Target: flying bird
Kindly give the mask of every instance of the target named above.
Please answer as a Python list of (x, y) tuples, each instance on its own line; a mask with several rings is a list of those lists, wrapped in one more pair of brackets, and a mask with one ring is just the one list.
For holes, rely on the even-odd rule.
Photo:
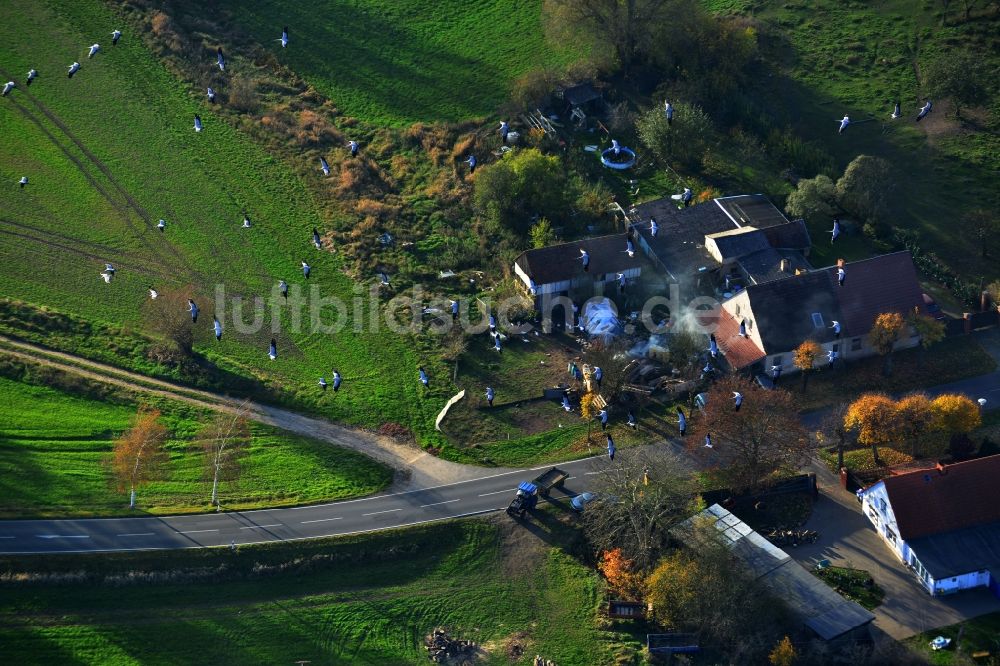
[(315, 227), (312, 231), (312, 241), (314, 245), (318, 250), (322, 248), (322, 242), (318, 231)]
[(842, 266), (837, 269), (838, 280), (839, 286), (843, 286), (845, 282), (846, 276), (846, 271)]
[(589, 270), (590, 258), (589, 253), (585, 249), (581, 248), (580, 251), (581, 255), (580, 256), (584, 272)]
[(568, 396), (564, 395), (562, 399), (562, 407), (567, 413), (572, 412), (572, 407), (570, 402)]
[(89, 47), (88, 58), (92, 58), (93, 56), (97, 54), (100, 49), (100, 46), (97, 42)]
[(321, 390), (325, 392), (327, 388), (327, 383), (324, 377), (320, 376), (318, 384), (320, 386)]
[(287, 26), (283, 27), (280, 39), (275, 40), (281, 43), (282, 48), (286, 48), (288, 44), (289, 40), (288, 34), (288, 30)]
[(495, 335), (497, 336), (494, 336), (494, 350), (498, 352), (498, 353), (502, 353), (501, 341), (499, 335)]
[(106, 263), (104, 271), (100, 274), (102, 278), (106, 283), (110, 284), (116, 273), (116, 270), (111, 263)]
[(350, 150), (352, 157), (356, 157), (359, 151), (359, 144), (356, 140), (352, 140), (347, 143)]
[(197, 320), (200, 310), (196, 303), (191, 299), (189, 297), (188, 301), (188, 311), (191, 313), (192, 323), (197, 323)]
[(495, 390), (491, 387), (487, 387), (486, 392), (486, 399), (489, 404), (492, 408), (495, 397)]
[(743, 402), (743, 396), (741, 392), (733, 391), (733, 396), (735, 404), (735, 411), (739, 411), (741, 406)]
[(744, 338), (748, 337), (747, 330), (746, 321), (745, 319), (740, 321), (739, 328), (739, 336)]
[(704, 446), (706, 448), (713, 448), (710, 432), (705, 435)]
[(225, 67), (226, 63), (224, 55), (221, 47), (218, 47), (217, 52), (217, 63), (219, 67), (220, 71), (225, 71)]
[(16, 86), (15, 81), (9, 81), (4, 84), (2, 92), (2, 96), (7, 96)]
[(218, 317), (213, 317), (213, 325), (214, 331), (217, 341), (221, 341), (222, 333), (222, 326), (221, 322), (216, 318)]
[(164, 232), (166, 224), (165, 220), (164, 219), (160, 219), (157, 224), (157, 228), (162, 232)]
[(340, 372), (334, 369), (333, 374), (333, 389), (335, 393), (339, 390), (342, 382), (342, 378)]
[(834, 350), (829, 350), (826, 355), (829, 362), (829, 368), (832, 368), (835, 362), (839, 356), (838, 352)]
[(116, 29), (111, 33), (113, 46), (117, 45), (118, 41), (119, 41), (122, 35), (121, 31)]
[(475, 155), (471, 155), (464, 161), (470, 165), (470, 174), (474, 173), (477, 164), (477, 160)]
[(509, 125), (505, 120), (500, 122), (499, 130), (501, 137), (502, 142), (506, 144), (509, 132)]
[(276, 342), (275, 339), (271, 339), (270, 342), (268, 355), (270, 360), (272, 361), (276, 360), (277, 354)]
[(490, 332), (495, 334), (497, 327), (497, 320), (494, 314), (490, 313), (488, 321), (489, 323)]
[(159, 295), (157, 291), (153, 286), (149, 286), (148, 289), (150, 296), (151, 300), (155, 300), (158, 296)]
[(207, 90), (207, 96), (210, 103), (214, 103), (216, 98), (216, 93), (212, 87), (208, 87)]
[(652, 237), (656, 238), (659, 228), (659, 226), (654, 218), (650, 218), (650, 232)]
[(833, 227), (830, 231), (831, 235), (831, 245), (835, 242), (841, 233), (841, 224), (838, 218), (835, 218), (833, 222)]
[(537, 286), (533, 279), (529, 277), (529, 291), (532, 296), (536, 295), (537, 291)]
[(610, 434), (606, 435), (607, 449), (609, 460), (613, 461), (615, 456), (616, 450), (615, 444)]
[(76, 72), (80, 69), (80, 62), (73, 62), (68, 69), (68, 78), (72, 78)]
[(930, 113), (932, 109), (932, 104), (931, 100), (927, 100), (926, 104), (920, 108), (916, 120), (918, 122)]
[(849, 116), (845, 114), (845, 115), (842, 119), (834, 121), (839, 123), (839, 128), (838, 133), (841, 134), (847, 129), (851, 122)]
[(250, 219), (247, 214), (244, 214), (244, 217), (242, 221), (242, 225), (241, 228), (245, 228), (247, 229), (251, 228), (252, 224)]
[(380, 285), (383, 286), (390, 286), (390, 279), (388, 275), (384, 272), (379, 272), (378, 277), (379, 275)]
[(288, 286), (287, 282), (283, 280), (279, 280), (279, 290), (282, 296), (287, 300), (288, 294)]
[(901, 113), (900, 102), (896, 100), (893, 111), (890, 115), (890, 118), (894, 120), (901, 117)]
[(719, 352), (719, 349), (715, 335), (710, 333), (710, 342), (709, 351), (712, 358), (716, 358)]
[(311, 268), (307, 262), (301, 261), (302, 270), (304, 276), (306, 280), (310, 277)]
[(637, 428), (637, 422), (635, 417), (632, 411), (628, 411), (626, 425), (634, 430), (638, 429)]
[(111, 263), (107, 263), (106, 262), (104, 271), (113, 275), (116, 273), (116, 270)]
[(24, 188), (28, 183), (29, 182), (27, 177), (26, 176), (22, 176), (18, 181), (20, 188)]
[(617, 276), (619, 284), (620, 290), (624, 292), (626, 285), (627, 279), (626, 281), (626, 276), (622, 273), (617, 273)]
[(629, 238), (626, 241), (626, 248), (625, 252), (630, 258), (634, 257), (635, 253), (634, 246), (633, 242)]
[(613, 138), (611, 148), (615, 156), (619, 156), (621, 148), (619, 142)]
[(320, 157), (320, 163), (322, 172), (326, 176), (330, 176), (330, 168), (328, 162), (322, 157)]
[(830, 327), (834, 332), (835, 336), (839, 338), (841, 331), (841, 325), (839, 321), (833, 320)]
[(195, 132), (201, 132), (203, 128), (202, 122), (200, 116), (197, 114), (195, 114), (194, 119), (194, 128)]
[(418, 367), (419, 379), (421, 383), (426, 387), (424, 388), (429, 388), (429, 379), (425, 371), (422, 367)]
[(37, 70), (31, 68), (27, 74), (26, 80), (26, 84), (30, 86), (32, 81), (38, 76)]

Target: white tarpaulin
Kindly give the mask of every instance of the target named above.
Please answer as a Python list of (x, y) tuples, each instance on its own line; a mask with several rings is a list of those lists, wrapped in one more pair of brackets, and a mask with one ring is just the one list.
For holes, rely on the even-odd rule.
[(592, 299), (585, 304), (581, 316), (581, 320), (588, 334), (595, 337), (612, 338), (621, 334), (623, 330), (609, 299), (603, 298), (601, 299)]

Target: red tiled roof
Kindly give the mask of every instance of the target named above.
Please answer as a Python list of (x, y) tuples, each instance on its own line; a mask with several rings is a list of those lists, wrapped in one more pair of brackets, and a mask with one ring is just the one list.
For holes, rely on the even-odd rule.
[(726, 360), (733, 369), (740, 369), (750, 365), (765, 357), (765, 354), (750, 337), (744, 338), (739, 335), (739, 324), (731, 314), (724, 309), (720, 309), (718, 327), (715, 332), (716, 340)]
[(837, 266), (825, 269), (833, 278), (833, 292), (836, 296), (841, 310), (843, 333), (845, 337), (866, 335), (870, 332), (877, 316), (882, 313), (896, 312), (907, 316), (916, 307), (924, 311), (922, 292), (911, 256), (908, 250), (845, 264), (845, 283), (842, 287), (836, 284)]
[(935, 470), (919, 471), (886, 478), (884, 482), (901, 538), (907, 540), (1000, 521), (1000, 454), (949, 465), (941, 471)]

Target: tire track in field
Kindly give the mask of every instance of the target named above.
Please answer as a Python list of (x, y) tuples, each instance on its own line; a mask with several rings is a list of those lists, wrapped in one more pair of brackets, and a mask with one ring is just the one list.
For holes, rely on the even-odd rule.
[[(187, 260), (173, 244), (168, 241), (161, 244), (155, 244), (149, 241), (145, 233), (136, 228), (130, 219), (127, 211), (129, 207), (145, 224), (147, 233), (156, 228), (150, 215), (121, 184), (113, 175), (110, 169), (91, 151), (85, 145), (60, 118), (26, 89), (21, 89), (21, 94), (26, 98), (77, 147), (87, 160), (102, 173), (111, 185), (125, 201), (127, 206), (114, 201), (104, 188), (98, 188), (102, 194), (122, 215), (123, 219), (139, 240), (156, 256), (165, 248), (177, 262), (177, 266), (197, 283), (205, 282), (204, 277), (192, 268)], [(96, 182), (85, 170), (80, 161), (70, 154), (66, 148), (21, 104), (15, 100), (15, 104), (21, 113), (37, 124), (45, 133), (74, 163), (90, 182), (96, 186)], [(0, 68), (0, 74), (6, 77), (12, 76), (7, 70)]]
[(161, 274), (139, 265), (110, 258), (107, 254), (101, 255), (96, 254), (74, 247), (53, 241), (48, 241), (28, 234), (2, 229), (0, 229), (0, 235), (10, 236), (33, 242), (73, 254), (85, 257), (101, 264), (111, 261), (115, 264), (132, 272), (159, 276)]

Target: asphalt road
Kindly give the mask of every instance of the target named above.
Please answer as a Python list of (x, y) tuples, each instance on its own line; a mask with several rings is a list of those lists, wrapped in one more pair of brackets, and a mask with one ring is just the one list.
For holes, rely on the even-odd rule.
[[(180, 516), (93, 519), (19, 520), (0, 521), (0, 554), (73, 553), (195, 548), (296, 540), (367, 532), (406, 526), (506, 509), (520, 481), (531, 479), (551, 465), (515, 471), (429, 488), (333, 503), (290, 508)], [(558, 464), (570, 475), (562, 490), (553, 488), (551, 500), (557, 503), (593, 487), (589, 481), (608, 461), (602, 456)]]

